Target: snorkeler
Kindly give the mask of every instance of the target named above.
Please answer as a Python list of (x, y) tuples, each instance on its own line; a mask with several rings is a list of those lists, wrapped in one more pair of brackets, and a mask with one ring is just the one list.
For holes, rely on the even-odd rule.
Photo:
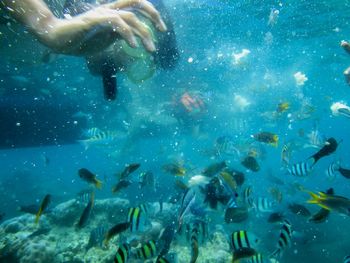
[[(340, 45), (342, 46), (345, 51), (349, 54), (350, 54), (350, 43), (344, 40), (342, 40)], [(349, 67), (343, 72), (345, 73), (343, 73), (345, 77), (348, 84), (350, 85), (350, 67)]]
[[(92, 74), (101, 76), (103, 85), (105, 98), (108, 100), (115, 100), (117, 95), (117, 72), (125, 72), (130, 80), (137, 83), (141, 83), (152, 76), (157, 68), (168, 69), (173, 68), (176, 64), (179, 57), (179, 53), (176, 45), (176, 41), (172, 23), (165, 7), (161, 0), (151, 0), (154, 5), (161, 13), (167, 25), (168, 29), (166, 33), (155, 31), (150, 23), (146, 21), (139, 22), (145, 27), (140, 32), (146, 39), (152, 39), (153, 47), (144, 49), (139, 47), (133, 49), (128, 46), (124, 40), (117, 40), (107, 48), (93, 54), (86, 56), (88, 68)], [(64, 13), (73, 16), (79, 16), (81, 13), (94, 7), (92, 5), (98, 5), (98, 2), (94, 0), (80, 0), (76, 1), (70, 0), (66, 0), (64, 7)], [(147, 47), (146, 42), (143, 46)], [(148, 51), (156, 51), (151, 53)], [(155, 47), (153, 42), (157, 45)]]
[(153, 41), (145, 26), (130, 9), (137, 11), (150, 18), (160, 31), (166, 31), (166, 26), (160, 16), (159, 12), (154, 8), (152, 4), (145, 0), (125, 0), (115, 1), (86, 10), (79, 15), (73, 18), (62, 19), (56, 17), (42, 0), (24, 0), (18, 1), (4, 0), (0, 2), (0, 14), (4, 12), (25, 26), (43, 44), (55, 52), (70, 55), (76, 55), (80, 56), (90, 54), (102, 50), (110, 45), (118, 39), (123, 38), (132, 48), (137, 46), (136, 35), (140, 38), (146, 50), (151, 52), (155, 51), (155, 46)]

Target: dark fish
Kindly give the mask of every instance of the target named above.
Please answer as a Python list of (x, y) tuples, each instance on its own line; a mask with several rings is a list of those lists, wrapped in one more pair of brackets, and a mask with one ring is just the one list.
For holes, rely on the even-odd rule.
[(154, 175), (151, 171), (147, 171), (147, 172), (140, 173), (139, 178), (139, 188), (142, 189), (147, 186), (149, 185), (149, 186), (153, 187), (154, 190), (155, 186), (155, 182)]
[(252, 156), (249, 156), (245, 157), (243, 161), (241, 163), (243, 166), (250, 170), (254, 172), (258, 172), (260, 169), (260, 167), (256, 159)]
[(315, 154), (310, 157), (309, 159), (313, 159), (313, 165), (314, 165), (322, 158), (331, 154), (335, 152), (338, 146), (338, 142), (332, 137), (328, 139), (327, 139), (324, 146)]
[(196, 193), (192, 188), (188, 188), (184, 194), (181, 202), (181, 206), (178, 218), (179, 225), (181, 228), (182, 221), (184, 217), (188, 212), (189, 211), (191, 206), (193, 205), (195, 201)]
[(157, 250), (156, 243), (154, 240), (150, 240), (144, 244), (139, 248), (136, 251), (136, 258), (138, 259), (147, 260), (145, 259), (150, 259), (156, 256), (157, 254)]
[(205, 169), (202, 173), (202, 175), (209, 177), (212, 177), (218, 173), (222, 170), (227, 167), (226, 162), (224, 161), (221, 162), (212, 164)]
[(157, 258), (155, 263), (169, 263), (171, 262), (164, 257), (159, 257)]
[(350, 170), (348, 169), (344, 169), (346, 168), (339, 167), (339, 168), (338, 170), (341, 175), (348, 179), (350, 179)]
[(130, 175), (132, 173), (137, 170), (140, 166), (141, 165), (137, 163), (134, 163), (127, 165), (124, 169), (120, 174), (120, 179), (124, 179)]
[(350, 263), (350, 255), (348, 255), (344, 257), (343, 262), (344, 263)]
[(199, 233), (199, 224), (198, 222), (194, 222), (192, 226), (191, 233), (190, 241), (191, 249), (191, 256), (190, 263), (195, 263), (197, 260), (199, 253), (198, 237)]
[(287, 248), (291, 246), (292, 238), (292, 226), (289, 221), (285, 219), (283, 223), (282, 227), (280, 231), (280, 234), (276, 250), (272, 252), (271, 256), (274, 257), (280, 257), (285, 250)]
[(89, 240), (87, 245), (86, 250), (88, 250), (92, 247), (97, 246), (101, 246), (102, 244), (102, 242), (107, 232), (107, 228), (103, 226), (101, 226), (94, 229), (90, 232), (90, 235)]
[(204, 203), (209, 204), (210, 208), (215, 209), (216, 209), (219, 201), (217, 195), (217, 194), (219, 187), (219, 181), (215, 176), (205, 187), (202, 191), (203, 192), (205, 196), (204, 201)]
[(272, 212), (268, 218), (268, 222), (271, 223), (280, 223), (284, 222), (285, 218), (283, 214), (278, 212), (274, 212), (273, 214)]
[(172, 164), (167, 164), (163, 165), (162, 170), (172, 175), (179, 176), (184, 176), (186, 173), (186, 169), (183, 167), (177, 164), (171, 163)]
[(245, 176), (244, 173), (241, 172), (237, 170), (231, 170), (234, 179), (239, 187), (242, 186), (245, 180)]
[[(330, 210), (323, 208), (321, 208), (318, 212), (314, 214), (309, 218), (309, 222), (318, 223), (322, 223), (326, 221), (327, 220), (330, 213)], [(325, 192), (329, 195), (333, 195), (334, 193), (334, 191), (332, 187)]]
[(277, 135), (269, 132), (261, 132), (253, 135), (254, 139), (260, 142), (262, 142), (273, 145), (277, 147), (279, 138), (278, 137)]
[(78, 170), (79, 177), (90, 184), (96, 185), (95, 186), (99, 189), (103, 188), (102, 187), (102, 182), (95, 177), (97, 176), (88, 170), (84, 168), (82, 168)]
[(84, 209), (79, 220), (77, 224), (77, 228), (81, 228), (85, 226), (90, 216), (92, 208), (93, 208), (94, 204), (94, 192), (92, 192), (89, 203), (87, 205)]
[(257, 251), (256, 253), (255, 249), (248, 247), (244, 247), (237, 250), (234, 250), (232, 257), (232, 263), (236, 263), (240, 262), (241, 259), (250, 258), (257, 254)]
[(51, 201), (51, 195), (49, 194), (47, 194), (42, 201), (38, 211), (35, 218), (35, 222), (36, 224), (38, 223), (41, 216), (45, 211), (48, 207)]
[(130, 248), (129, 244), (125, 243), (120, 246), (119, 246), (116, 254), (114, 258), (114, 263), (124, 263), (128, 262), (130, 255)]
[(247, 207), (231, 207), (233, 208), (228, 207), (225, 212), (225, 222), (228, 223), (237, 223), (242, 222), (248, 219), (249, 213), (247, 212), (249, 212)]
[(126, 188), (132, 184), (131, 181), (127, 180), (120, 180), (116, 185), (112, 187), (112, 193), (116, 193), (125, 188)]
[(34, 214), (34, 215), (38, 212), (39, 208), (40, 208), (38, 204), (31, 204), (33, 205), (29, 205), (19, 206), (18, 211), (21, 212), (25, 213)]
[(295, 214), (307, 217), (311, 216), (311, 212), (304, 206), (296, 203), (291, 203), (293, 204), (289, 204), (288, 209)]
[(161, 233), (157, 243), (159, 244), (159, 246), (161, 249), (158, 256), (157, 260), (167, 255), (170, 249), (170, 246), (174, 238), (176, 230), (175, 228), (175, 224), (171, 223), (164, 228)]
[(130, 226), (130, 222), (123, 222), (125, 223), (120, 223), (114, 226), (108, 230), (105, 236), (103, 243), (106, 246), (108, 246), (109, 241), (115, 236), (127, 230)]

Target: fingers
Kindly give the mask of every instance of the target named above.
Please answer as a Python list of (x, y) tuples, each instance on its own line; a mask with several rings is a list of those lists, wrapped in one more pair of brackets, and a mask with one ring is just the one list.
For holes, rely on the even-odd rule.
[(120, 12), (121, 16), (124, 20), (130, 27), (135, 34), (140, 38), (143, 44), (147, 51), (152, 52), (156, 51), (155, 45), (152, 38), (152, 35), (149, 28), (142, 22), (138, 19), (136, 15), (130, 12)]
[(145, 0), (121, 0), (108, 4), (106, 4), (107, 7), (118, 10), (119, 9), (136, 8), (138, 11), (151, 20), (160, 31), (165, 31), (167, 30), (166, 26), (159, 13), (151, 3)]

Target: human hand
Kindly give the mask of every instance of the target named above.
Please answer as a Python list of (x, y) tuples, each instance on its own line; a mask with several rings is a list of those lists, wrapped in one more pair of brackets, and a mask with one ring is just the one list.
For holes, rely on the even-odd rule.
[(119, 38), (123, 38), (131, 47), (137, 47), (136, 37), (140, 38), (142, 43), (147, 51), (151, 52), (155, 51), (155, 47), (151, 33), (146, 25), (136, 16), (134, 12), (140, 13), (145, 17), (151, 20), (157, 29), (161, 31), (166, 31), (166, 26), (161, 18), (159, 13), (150, 2), (143, 0), (120, 0), (112, 3), (104, 4), (72, 18), (62, 19), (55, 19), (47, 28), (46, 44), (56, 52), (74, 55), (88, 55), (104, 49), (113, 43)]
[(350, 52), (350, 46), (349, 42), (348, 42), (344, 40), (342, 40), (340, 44), (342, 48), (343, 46), (344, 50), (348, 52), (349, 54)]

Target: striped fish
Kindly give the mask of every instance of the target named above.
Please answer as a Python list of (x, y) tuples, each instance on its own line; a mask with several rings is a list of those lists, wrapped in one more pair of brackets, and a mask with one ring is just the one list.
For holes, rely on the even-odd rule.
[(255, 199), (254, 198), (253, 206), (257, 211), (262, 212), (272, 212), (273, 208), (276, 206), (276, 202), (273, 201), (268, 199), (268, 198), (263, 197), (259, 197)]
[(348, 255), (344, 257), (343, 262), (344, 263), (350, 263), (350, 255)]
[(80, 143), (87, 149), (92, 146), (107, 146), (115, 142), (118, 137), (117, 133), (112, 131), (105, 131), (107, 132), (102, 131), (91, 137), (86, 138), (88, 139), (78, 140), (79, 144)]
[(289, 174), (295, 176), (304, 177), (308, 175), (312, 170), (312, 169), (308, 163), (306, 162), (301, 162), (293, 165), (287, 169)]
[(253, 207), (254, 203), (253, 204), (253, 199), (251, 195), (252, 195), (252, 190), (251, 186), (249, 186), (245, 188), (242, 194), (243, 196), (243, 202), (249, 207)]
[(90, 232), (90, 235), (88, 244), (86, 248), (87, 250), (91, 248), (91, 247), (98, 246), (102, 246), (102, 242), (108, 229), (106, 227), (102, 226), (101, 226), (94, 229)]
[(266, 261), (262, 254), (260, 253), (255, 254), (257, 255), (252, 256), (252, 257), (249, 261), (249, 263), (265, 263)]
[(157, 251), (156, 244), (154, 240), (150, 240), (144, 244), (139, 248), (136, 251), (136, 258), (139, 259), (145, 260), (146, 259), (150, 259), (156, 256), (157, 256)]
[(231, 241), (231, 248), (234, 250), (232, 251), (237, 251), (243, 248), (253, 248), (259, 243), (259, 239), (253, 234), (244, 230), (239, 230), (241, 231), (236, 231), (231, 234), (231, 238), (230, 243)]
[(190, 263), (195, 263), (197, 260), (199, 253), (198, 239), (199, 233), (199, 222), (197, 221), (195, 221), (192, 226), (191, 233), (190, 243), (191, 245), (191, 256)]
[(157, 257), (156, 263), (169, 263), (171, 262), (164, 257), (159, 257), (158, 259)]
[(84, 190), (83, 190), (78, 193), (77, 194), (76, 200), (81, 203), (87, 203), (89, 202), (91, 198), (92, 190), (90, 189), (86, 189)]
[(326, 174), (329, 179), (333, 181), (334, 180), (336, 179), (337, 175), (337, 171), (339, 171), (339, 166), (338, 162), (332, 162), (328, 167), (326, 171)]
[(129, 208), (128, 219), (129, 224), (130, 222), (130, 231), (132, 232), (136, 232), (140, 231), (140, 232), (144, 231), (145, 223), (145, 214), (140, 207)]
[(289, 247), (291, 246), (292, 238), (292, 234), (293, 234), (292, 230), (292, 226), (290, 222), (289, 221), (285, 219), (281, 228), (278, 242), (276, 250), (270, 255), (273, 257), (281, 257), (282, 253)]
[(92, 127), (94, 128), (90, 128), (83, 131), (83, 136), (89, 138), (93, 137), (97, 135), (103, 131), (96, 127)]
[(119, 247), (116, 254), (114, 258), (114, 262), (117, 263), (126, 263), (128, 260), (130, 256), (130, 248), (128, 244), (126, 243), (119, 246)]

